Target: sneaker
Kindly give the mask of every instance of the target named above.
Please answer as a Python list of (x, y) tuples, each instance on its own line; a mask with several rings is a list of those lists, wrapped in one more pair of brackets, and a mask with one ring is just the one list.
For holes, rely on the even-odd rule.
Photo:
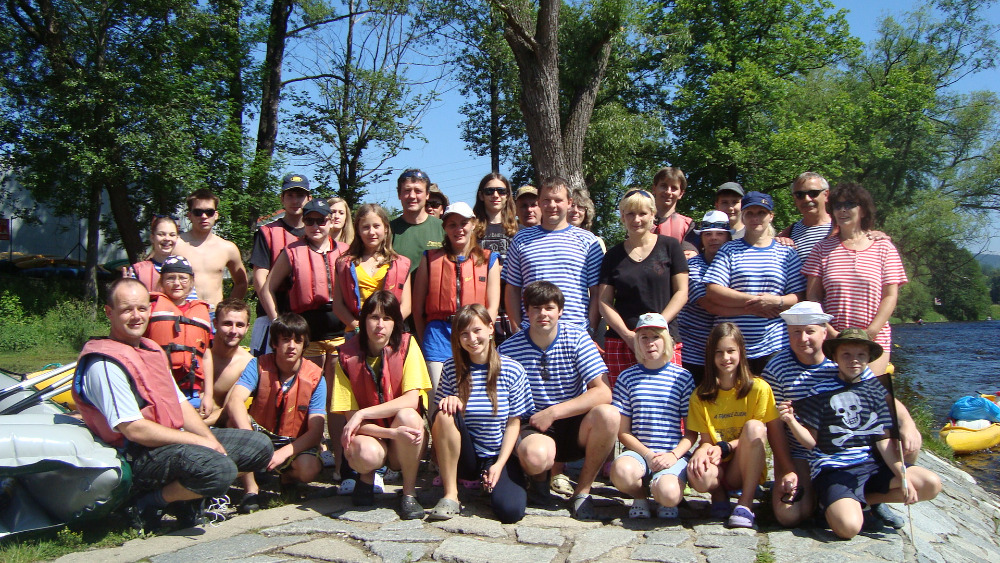
[(904, 518), (882, 502), (871, 506), (872, 514), (883, 522), (887, 526), (893, 529), (902, 529), (906, 522)]
[(374, 476), (373, 486), (373, 490), (375, 494), (380, 494), (384, 493), (384, 479), (382, 475), (376, 472)]
[(882, 519), (877, 516), (870, 507), (863, 509), (863, 520), (862, 531), (869, 532), (878, 532), (884, 529), (885, 525)]
[(163, 509), (154, 507), (148, 507), (144, 509), (139, 509), (137, 504), (133, 503), (126, 509), (126, 516), (129, 526), (141, 534), (150, 534), (154, 533), (160, 529), (162, 523)]
[(205, 524), (205, 515), (204, 510), (205, 502), (204, 498), (191, 500), (173, 503), (171, 512), (175, 516), (178, 529), (184, 529), (191, 528)]
[(213, 525), (223, 522), (228, 519), (228, 514), (232, 509), (229, 497), (226, 495), (218, 497), (214, 497), (208, 500), (204, 509), (204, 515), (205, 523)]
[(352, 502), (354, 506), (371, 506), (375, 504), (375, 496), (373, 484), (364, 483), (366, 482), (359, 480), (358, 481), (352, 492)]
[(261, 507), (262, 500), (259, 494), (253, 493), (244, 496), (239, 505), (236, 511), (240, 514), (249, 514), (260, 509)]
[(409, 520), (422, 519), (425, 515), (424, 509), (413, 495), (402, 495), (400, 501), (400, 517), (404, 520)]
[(351, 495), (354, 491), (357, 484), (357, 480), (353, 478), (347, 478), (342, 480), (339, 486), (337, 491), (338, 495)]
[(755, 522), (755, 517), (752, 511), (743, 505), (736, 505), (728, 519), (727, 523), (727, 527), (732, 528), (745, 528), (750, 529), (754, 528)]

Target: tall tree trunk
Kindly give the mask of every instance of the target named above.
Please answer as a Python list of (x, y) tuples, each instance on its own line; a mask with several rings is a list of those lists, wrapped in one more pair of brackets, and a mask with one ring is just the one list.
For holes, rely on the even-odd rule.
[(245, 108), (242, 74), (244, 60), (240, 26), (242, 2), (238, 0), (218, 0), (217, 11), (222, 27), (222, 39), (226, 56), (226, 61), (229, 66), (229, 75), (227, 84), (230, 103), (229, 112), (230, 145), (228, 157), (230, 161), (225, 186), (228, 190), (240, 191), (244, 171), (242, 165), (243, 116)]
[(133, 263), (139, 261), (145, 247), (141, 237), (140, 230), (137, 220), (135, 211), (130, 204), (128, 196), (128, 187), (120, 182), (111, 181), (105, 185), (109, 199), (109, 203), (114, 220), (122, 240), (122, 244), (128, 256), (129, 261)]
[(96, 182), (90, 188), (90, 194), (88, 200), (86, 259), (84, 278), (84, 297), (88, 302), (97, 304), (98, 300), (97, 271), (98, 252), (100, 236), (101, 197), (102, 187)]

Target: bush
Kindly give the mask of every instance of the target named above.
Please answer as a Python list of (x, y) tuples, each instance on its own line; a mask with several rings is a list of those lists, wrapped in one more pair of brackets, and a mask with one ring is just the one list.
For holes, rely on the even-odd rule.
[(77, 300), (72, 300), (57, 304), (47, 312), (41, 322), (45, 335), (46, 340), (51, 343), (62, 342), (76, 350), (81, 349), (88, 339), (94, 336), (106, 336), (109, 331), (109, 325), (103, 311), (91, 304)]
[(0, 317), (0, 348), (0, 352), (16, 352), (35, 347), (43, 343), (43, 335), (36, 323), (23, 321), (13, 321), (6, 318)]

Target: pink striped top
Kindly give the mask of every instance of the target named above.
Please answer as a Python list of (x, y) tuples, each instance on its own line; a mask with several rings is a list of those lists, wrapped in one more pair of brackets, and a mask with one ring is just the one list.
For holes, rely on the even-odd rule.
[[(876, 315), (882, 297), (883, 287), (890, 284), (902, 285), (908, 282), (899, 254), (893, 244), (886, 240), (876, 240), (867, 249), (859, 251), (847, 249), (837, 237), (831, 237), (818, 242), (806, 261), (802, 271), (803, 275), (821, 278), (824, 291), (823, 307), (825, 312), (834, 316), (831, 324), (838, 332), (849, 327), (867, 328)], [(885, 348), (891, 344), (891, 330), (887, 321), (874, 340)]]

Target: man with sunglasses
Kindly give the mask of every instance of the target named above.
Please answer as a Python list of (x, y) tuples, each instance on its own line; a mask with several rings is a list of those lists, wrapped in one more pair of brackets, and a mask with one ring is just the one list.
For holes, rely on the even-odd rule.
[(442, 220), (429, 214), (426, 209), (428, 198), (430, 182), (428, 175), (419, 169), (407, 169), (397, 178), (397, 192), (402, 208), (402, 214), (390, 222), (393, 249), (398, 253), (410, 259), (410, 274), (416, 269), (424, 252), (429, 249), (441, 248), (444, 235)]
[(571, 500), (571, 512), (576, 519), (594, 519), (597, 515), (589, 493), (599, 470), (614, 446), (620, 423), (620, 413), (611, 404), (611, 391), (607, 381), (608, 370), (595, 344), (583, 327), (560, 321), (565, 303), (563, 291), (548, 281), (538, 281), (527, 285), (522, 293), (529, 324), (528, 330), (518, 331), (500, 346), (499, 351), (517, 361), (525, 368), (536, 410), (522, 427), (521, 436), (516, 452), (522, 468), (527, 476), (529, 501), (535, 504), (551, 504), (549, 473), (557, 462), (566, 462), (584, 458), (584, 463)]
[(833, 222), (826, 206), (829, 195), (829, 184), (827, 180), (815, 172), (804, 172), (798, 176), (792, 184), (791, 189), (796, 207), (802, 215), (801, 219), (779, 233), (778, 237), (789, 237), (794, 241), (796, 250), (803, 264), (816, 243), (830, 235), (833, 231)]
[[(284, 213), (282, 217), (260, 227), (255, 233), (249, 263), (253, 267), (252, 280), (255, 291), (258, 295), (262, 292), (268, 275), (276, 260), (286, 246), (301, 239), (304, 233), (303, 211), (305, 204), (312, 200), (309, 188), (309, 180), (303, 174), (289, 173), (282, 180), (281, 202)], [(270, 321), (258, 299), (250, 346), (252, 354), (258, 356), (271, 352), (267, 335)], [(277, 309), (282, 312), (290, 310), (287, 285), (274, 293)]]
[(199, 298), (213, 305), (223, 300), (223, 273), (227, 268), (233, 281), (233, 287), (230, 297), (244, 300), (248, 286), (248, 280), (240, 252), (235, 244), (213, 233), (213, 228), (218, 219), (217, 211), (219, 199), (210, 189), (202, 188), (192, 193), (187, 199), (188, 218), (191, 224), (191, 230), (181, 234), (180, 239), (185, 243), (175, 248), (176, 253), (188, 259), (194, 272), (195, 286)]

